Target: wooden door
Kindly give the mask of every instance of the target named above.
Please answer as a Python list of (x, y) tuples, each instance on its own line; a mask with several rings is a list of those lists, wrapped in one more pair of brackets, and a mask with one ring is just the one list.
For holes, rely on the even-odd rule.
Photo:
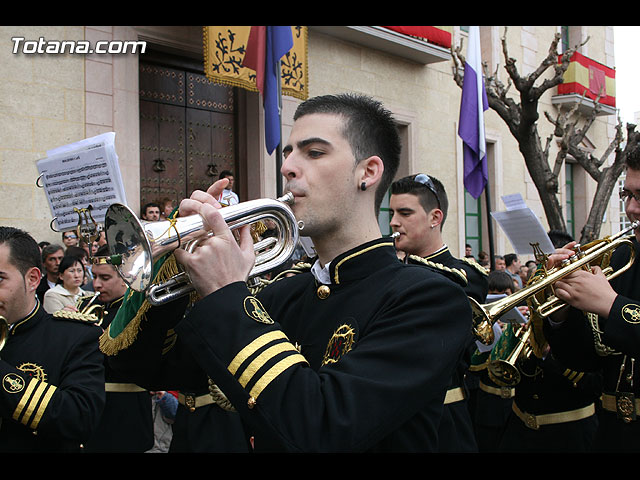
[(194, 189), (205, 189), (217, 179), (222, 170), (236, 171), (236, 156), (234, 96), (234, 88), (211, 83), (203, 74), (157, 64), (145, 64), (140, 62), (140, 205), (168, 198), (177, 202), (189, 196)]

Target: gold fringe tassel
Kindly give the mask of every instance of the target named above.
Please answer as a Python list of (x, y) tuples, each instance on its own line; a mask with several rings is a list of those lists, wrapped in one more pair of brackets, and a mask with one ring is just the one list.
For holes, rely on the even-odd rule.
[[(147, 300), (145, 299), (136, 314), (126, 326), (115, 338), (110, 335), (111, 324), (102, 334), (99, 341), (99, 349), (106, 355), (111, 356), (115, 355), (120, 351), (129, 347), (136, 339), (142, 321), (151, 306)], [(176, 261), (174, 256), (170, 255), (159, 269), (158, 273), (154, 279), (153, 283), (162, 283), (178, 273), (179, 273)], [(128, 301), (134, 292), (130, 291)]]

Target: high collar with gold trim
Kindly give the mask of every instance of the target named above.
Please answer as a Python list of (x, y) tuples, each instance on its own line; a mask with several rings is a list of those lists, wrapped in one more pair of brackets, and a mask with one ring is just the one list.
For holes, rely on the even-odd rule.
[(36, 303), (33, 309), (27, 316), (22, 319), (15, 322), (9, 326), (10, 335), (14, 335), (18, 329), (21, 332), (35, 325), (42, 316), (46, 314), (41, 304), (40, 300), (36, 296)]
[(380, 238), (363, 244), (355, 248), (341, 254), (332, 260), (329, 266), (330, 272), (331, 283), (335, 285), (364, 278), (380, 269), (382, 265), (394, 263), (398, 262), (393, 240), (389, 238)]
[(444, 245), (439, 249), (433, 253), (424, 257), (425, 260), (434, 261), (434, 262), (443, 263), (440, 259), (445, 258), (454, 258), (449, 249), (448, 245)]

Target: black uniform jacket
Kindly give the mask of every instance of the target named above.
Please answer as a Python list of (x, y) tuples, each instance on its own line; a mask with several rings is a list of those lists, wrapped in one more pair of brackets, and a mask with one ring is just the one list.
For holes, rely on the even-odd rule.
[[(617, 392), (627, 392), (635, 395), (636, 399), (640, 396), (640, 362), (635, 360), (640, 358), (640, 262), (638, 258), (640, 251), (638, 243), (634, 237), (635, 261), (629, 270), (610, 281), (611, 285), (618, 294), (607, 318), (598, 318), (595, 328), (584, 313), (572, 308), (569, 309), (569, 317), (560, 325), (551, 326), (545, 323), (545, 334), (552, 348), (553, 355), (558, 357), (568, 367), (578, 370), (593, 371), (602, 369), (603, 393), (613, 395)], [(640, 450), (640, 419), (628, 423), (618, 420), (608, 424), (609, 419), (601, 417), (601, 431), (605, 425), (610, 434), (609, 445), (615, 439), (626, 446), (632, 445), (623, 432), (628, 432), (635, 451)], [(629, 257), (629, 249), (622, 246), (615, 250), (611, 259), (611, 266), (616, 270), (627, 264)], [(620, 373), (624, 363), (624, 373)], [(615, 412), (610, 415), (615, 420)]]
[(450, 268), (463, 271), (466, 277), (466, 285), (464, 288), (466, 295), (473, 298), (482, 304), (485, 302), (488, 292), (488, 272), (483, 267), (473, 260), (456, 258), (451, 253), (447, 246), (431, 255), (424, 257), (425, 260), (446, 266)]
[(365, 451), (429, 452), (437, 450), (437, 429), (442, 411), (443, 401), (453, 370), (468, 340), (470, 308), (466, 295), (460, 287), (443, 276), (422, 267), (399, 263), (392, 241), (381, 239), (367, 243), (338, 256), (330, 264), (331, 284), (319, 285), (310, 273), (304, 273), (272, 283), (255, 298), (242, 282), (231, 284), (200, 300), (176, 329), (198, 362), (232, 402), (255, 438), (256, 451), (336, 452)]
[[(456, 401), (445, 405), (441, 424), (439, 430), (439, 452), (469, 453), (477, 451), (476, 439), (473, 429), (473, 424), (466, 399), (470, 398), (465, 379), (469, 368), (472, 351), (476, 348), (472, 337), (469, 337), (469, 343), (465, 352), (461, 357), (453, 374), (449, 387), (452, 391), (458, 388), (462, 388), (465, 394), (464, 401)], [(419, 260), (412, 256), (408, 256), (407, 262), (420, 264), (421, 262), (435, 269), (441, 273), (455, 277), (454, 280), (461, 285), (466, 294), (479, 302), (484, 304), (488, 291), (488, 275), (485, 269), (473, 261), (457, 258), (452, 255), (449, 248), (445, 246), (436, 252)], [(462, 328), (471, 329), (472, 325), (471, 317), (469, 317), (467, 324)]]
[[(545, 324), (545, 332), (555, 356), (562, 357), (563, 363), (573, 368), (581, 368), (588, 370), (603, 368), (605, 391), (615, 391), (621, 364), (625, 355), (634, 358), (640, 358), (640, 262), (638, 258), (640, 251), (638, 243), (634, 238), (633, 243), (637, 258), (630, 269), (609, 282), (618, 294), (607, 319), (598, 318), (598, 327), (601, 333), (599, 342), (612, 349), (611, 354), (603, 355), (598, 353), (592, 325), (583, 313), (571, 308), (569, 318), (560, 325), (553, 328)], [(612, 255), (611, 265), (615, 270), (626, 264), (628, 258), (628, 250), (620, 246)], [(635, 392), (639, 393), (640, 378), (635, 371)]]
[[(85, 445), (85, 452), (144, 452), (152, 448), (154, 443), (154, 437), (151, 396), (148, 391), (126, 391), (132, 387), (136, 387), (127, 376), (113, 370), (109, 365), (106, 355), (104, 359), (106, 388), (106, 403), (100, 423), (90, 439)], [(105, 303), (96, 302), (104, 307), (104, 314), (102, 318), (101, 327), (106, 329), (114, 318), (124, 297), (121, 297)], [(125, 391), (117, 391), (122, 387)]]
[(27, 317), (13, 325), (4, 348), (0, 353), (0, 376), (2, 383), (0, 394), (0, 451), (27, 452), (55, 452), (78, 451), (81, 443), (87, 440), (98, 423), (105, 402), (103, 357), (98, 347), (98, 339), (102, 330), (94, 324), (86, 324), (79, 321), (53, 317), (37, 302), (35, 311)]
[[(195, 361), (189, 349), (175, 333), (174, 326), (184, 315), (189, 303), (188, 297), (183, 297), (165, 304), (149, 308), (142, 321), (135, 340), (130, 346), (107, 358), (110, 371), (149, 390), (172, 390), (193, 398), (204, 398), (209, 400), (209, 379), (206, 373)], [(232, 410), (222, 408), (218, 404), (210, 402), (191, 410), (181, 403), (178, 408), (172, 428), (173, 433), (170, 451), (174, 453), (245, 453), (250, 451), (249, 435), (244, 431), (240, 416)]]

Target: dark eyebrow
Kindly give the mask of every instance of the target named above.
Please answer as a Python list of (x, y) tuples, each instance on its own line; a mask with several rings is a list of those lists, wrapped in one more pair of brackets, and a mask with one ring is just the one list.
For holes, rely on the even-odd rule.
[[(310, 137), (312, 138), (305, 139), (300, 141), (296, 143), (297, 148), (301, 149), (311, 144), (318, 143), (325, 145), (331, 145), (330, 142), (320, 137)], [(290, 153), (293, 148), (291, 145), (286, 145), (283, 150), (283, 153)]]

